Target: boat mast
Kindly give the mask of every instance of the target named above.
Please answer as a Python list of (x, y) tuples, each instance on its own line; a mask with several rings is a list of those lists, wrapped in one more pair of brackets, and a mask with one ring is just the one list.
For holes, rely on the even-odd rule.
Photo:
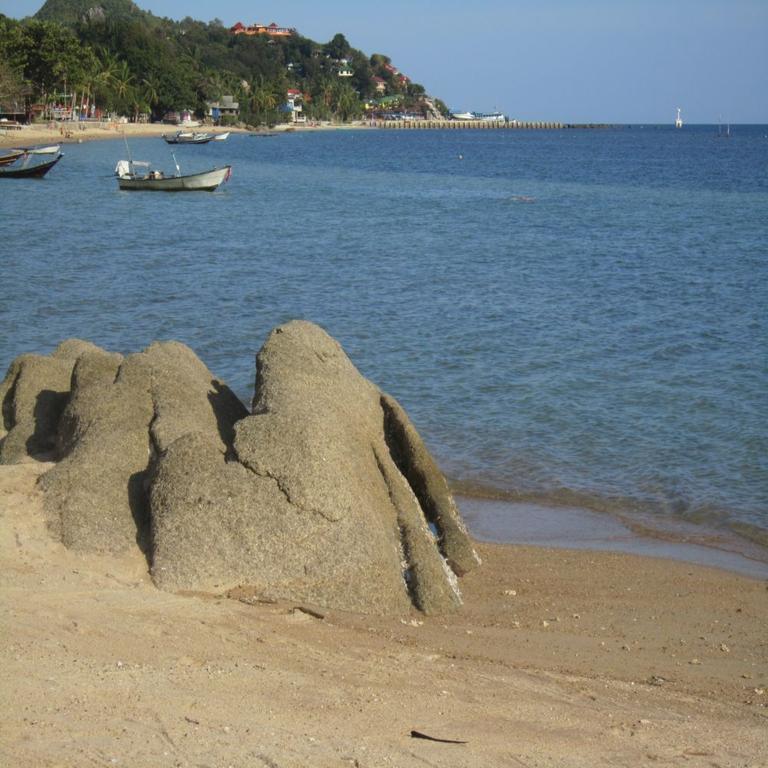
[(127, 152), (130, 172), (133, 176), (134, 171), (132, 157), (129, 145), (128, 144), (126, 134), (123, 130), (123, 137)]
[(681, 117), (681, 108), (677, 106), (677, 114), (675, 122), (675, 127), (680, 129), (683, 125), (683, 121)]

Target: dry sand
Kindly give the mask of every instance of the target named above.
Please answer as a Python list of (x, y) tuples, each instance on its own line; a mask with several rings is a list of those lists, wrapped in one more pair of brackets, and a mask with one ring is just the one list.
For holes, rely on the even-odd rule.
[[(164, 133), (173, 133), (179, 129), (171, 125), (157, 124), (125, 124), (105, 122), (101, 123), (58, 123), (51, 129), (45, 123), (24, 126), (20, 129), (3, 131), (0, 126), (0, 147), (47, 145), (58, 143), (74, 143), (102, 139), (118, 139), (125, 135), (129, 137), (160, 136)], [(215, 129), (215, 132), (222, 132), (227, 129)]]
[[(131, 138), (160, 136), (165, 133), (171, 134), (180, 129), (176, 126), (158, 123), (150, 124), (142, 124), (102, 122), (104, 123), (56, 123), (52, 128), (43, 123), (25, 126), (17, 130), (4, 129), (0, 123), (0, 148), (23, 147), (46, 145), (57, 143), (75, 143), (103, 139), (120, 139), (124, 135)], [(269, 131), (265, 129), (253, 131), (240, 128), (218, 128), (202, 127), (190, 130), (210, 131), (214, 133), (232, 132), (237, 133), (251, 133), (294, 130), (302, 131), (325, 130), (335, 130), (347, 128), (357, 129), (371, 127), (363, 122), (345, 125), (334, 125), (325, 123), (317, 125), (279, 125)]]
[[(72, 553), (48, 537), (35, 480), (49, 465), (31, 463), (0, 468), (1, 652), (3, 671), (0, 764), (11, 766), (266, 766), (405, 766), (768, 766), (768, 591), (765, 583), (714, 569), (628, 555), (478, 544), (484, 565), (462, 580), (465, 608), (452, 617), (368, 617), (284, 604), (255, 604), (232, 598), (161, 593), (150, 584), (143, 558), (103, 558)], [(412, 730), (466, 744), (450, 744), (412, 738)]]

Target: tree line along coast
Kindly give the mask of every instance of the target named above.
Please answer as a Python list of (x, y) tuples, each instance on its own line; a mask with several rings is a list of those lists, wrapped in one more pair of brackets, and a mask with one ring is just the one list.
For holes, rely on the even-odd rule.
[(352, 47), (341, 32), (326, 43), (314, 42), (293, 28), (259, 24), (226, 26), (217, 19), (206, 23), (187, 17), (180, 21), (157, 17), (127, 0), (48, 0), (34, 16), (18, 20), (0, 14), (0, 118), (21, 123), (56, 120), (127, 120), (131, 122), (175, 121), (186, 113), (222, 125), (273, 125), (281, 123), (345, 122), (362, 119), (423, 118), (436, 120), (450, 115), (444, 103), (427, 95), (424, 88), (399, 70), (387, 55), (376, 53), (370, 56)]

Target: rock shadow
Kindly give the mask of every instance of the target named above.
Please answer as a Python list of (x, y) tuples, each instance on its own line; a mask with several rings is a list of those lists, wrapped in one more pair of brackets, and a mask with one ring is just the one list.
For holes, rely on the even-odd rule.
[(32, 434), (26, 439), (26, 448), (29, 456), (40, 460), (55, 460), (57, 456), (57, 443), (58, 423), (68, 401), (70, 393), (44, 389), (40, 391), (36, 397), (33, 413), (34, 426)]
[(249, 415), (248, 409), (228, 386), (217, 380), (212, 380), (210, 385), (212, 390), (208, 395), (208, 400), (216, 420), (217, 428), (220, 437), (227, 449), (228, 454), (232, 453), (235, 434), (235, 424), (241, 419)]

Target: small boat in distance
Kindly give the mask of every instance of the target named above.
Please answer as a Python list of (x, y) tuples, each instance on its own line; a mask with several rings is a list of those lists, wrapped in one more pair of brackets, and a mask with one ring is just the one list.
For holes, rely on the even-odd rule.
[(171, 135), (162, 134), (165, 141), (170, 144), (205, 144), (215, 139), (214, 135), (206, 132), (199, 132), (179, 131)]
[(725, 130), (723, 130), (722, 123), (722, 116), (720, 116), (718, 122), (718, 127), (716, 135), (717, 138), (730, 138), (730, 124), (727, 122)]
[(63, 153), (59, 153), (52, 159), (30, 164), (30, 161), (33, 155), (29, 153), (22, 153), (19, 159), (15, 162), (0, 167), (0, 177), (13, 178), (41, 178), (51, 170), (59, 161), (63, 157)]
[(162, 170), (151, 170), (149, 162), (122, 160), (117, 163), (115, 172), (120, 190), (165, 191), (169, 192), (190, 191), (214, 191), (231, 176), (231, 165), (191, 174), (181, 174), (177, 164), (177, 175), (166, 176)]
[(683, 121), (681, 115), (681, 109), (679, 106), (677, 109), (677, 114), (675, 122), (675, 127), (678, 128), (682, 128), (683, 126)]
[(226, 141), (229, 137), (231, 132), (224, 132), (217, 134), (213, 134), (213, 140), (216, 141)]
[(465, 121), (496, 122), (507, 122), (507, 117), (502, 113), (497, 111), (485, 113), (479, 112), (464, 112), (452, 113), (450, 117), (454, 120)]

